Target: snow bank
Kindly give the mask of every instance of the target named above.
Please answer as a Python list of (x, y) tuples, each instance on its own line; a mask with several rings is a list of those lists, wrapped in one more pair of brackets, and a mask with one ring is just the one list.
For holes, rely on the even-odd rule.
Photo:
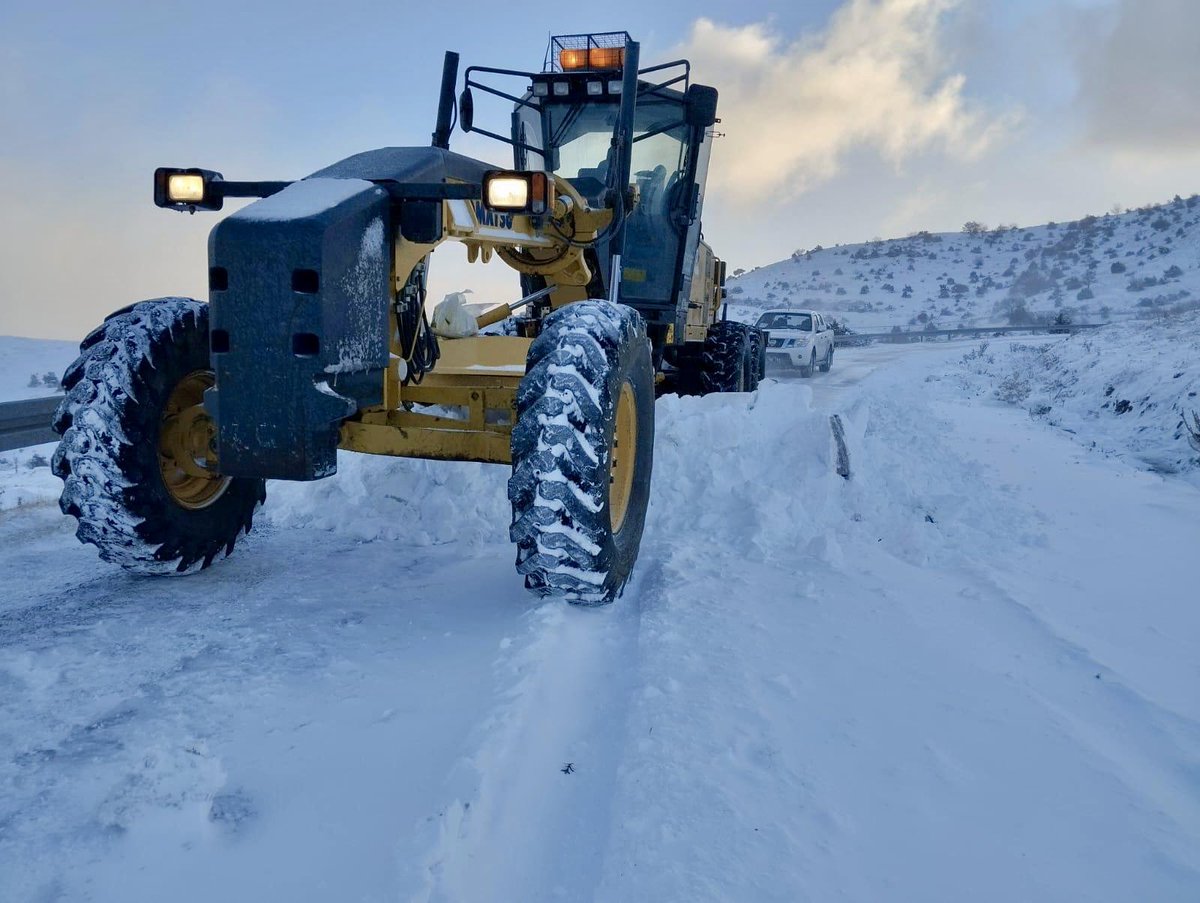
[(1048, 344), (1035, 345), (1013, 342), (983, 344), (964, 356), (957, 375), (968, 392), (1021, 406), (1037, 417), (1076, 436), (1082, 443), (1106, 453), (1128, 457), (1154, 472), (1188, 474), (1200, 479), (1200, 456), (1189, 444), (1184, 418), (1200, 410), (1200, 312), (1177, 317), (1111, 327)]
[(851, 478), (848, 482), (836, 474), (836, 452), (827, 411), (814, 407), (812, 391), (806, 386), (768, 380), (754, 396), (715, 395), (697, 399), (668, 397), (658, 401), (656, 455), (647, 537), (660, 548), (708, 543), (738, 549), (747, 559), (791, 566), (804, 558), (842, 567), (845, 541), (881, 543), (900, 558), (919, 565), (950, 560), (981, 543), (993, 548), (1009, 546), (1026, 532), (1010, 512), (988, 504), (973, 488), (982, 479), (978, 468), (951, 453), (944, 439), (949, 427), (919, 397), (879, 381), (870, 394), (852, 401), (841, 411), (850, 452)]
[(280, 528), (307, 527), (329, 530), (366, 542), (379, 539), (402, 540), (417, 547), (453, 542), (471, 543), (506, 542), (511, 515), (506, 490), (510, 467), (466, 462), (443, 462), (380, 457), (339, 451), (337, 475), (314, 483), (269, 482), (264, 510), (268, 522)]

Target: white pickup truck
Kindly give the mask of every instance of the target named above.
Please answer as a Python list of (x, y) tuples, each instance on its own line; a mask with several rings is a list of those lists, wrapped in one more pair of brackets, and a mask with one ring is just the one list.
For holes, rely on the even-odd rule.
[(766, 353), (768, 365), (798, 367), (802, 377), (811, 377), (818, 367), (824, 373), (831, 369), (834, 351), (834, 332), (823, 314), (810, 310), (788, 309), (763, 311), (755, 325), (768, 333)]

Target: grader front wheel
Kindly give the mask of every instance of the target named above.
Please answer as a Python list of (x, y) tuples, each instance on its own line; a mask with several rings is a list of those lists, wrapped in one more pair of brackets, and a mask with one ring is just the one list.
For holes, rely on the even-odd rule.
[(171, 392), (163, 412), (159, 438), (159, 466), (166, 491), (177, 504), (186, 509), (197, 510), (214, 503), (230, 485), (231, 478), (221, 476), (217, 471), (215, 426), (203, 406), (203, 392), (215, 384), (215, 376), (211, 370), (196, 370), (184, 377)]
[(250, 530), (255, 510), (265, 498), (264, 480), (220, 476), (215, 459), (213, 426), (202, 405), (204, 391), (214, 382), (209, 362), (207, 305), (190, 299), (166, 298), (140, 303), (111, 316), (81, 343), (81, 354), (61, 380), (67, 394), (56, 413), (54, 427), (62, 438), (51, 465), (64, 484), (59, 507), (78, 519), (77, 538), (98, 547), (102, 558), (138, 573), (182, 573), (209, 566), (218, 555), (228, 555), (241, 534)]
[(572, 303), (550, 315), (529, 351), (526, 374), (517, 393), (517, 417), (512, 440), (513, 471), (508, 487), (514, 515), (510, 534), (517, 547), (517, 567), (529, 589), (543, 596), (560, 596), (579, 604), (605, 604), (616, 598), (626, 584), (638, 555), (648, 503), (653, 449), (654, 385), (650, 346), (641, 317), (631, 308), (602, 301)]

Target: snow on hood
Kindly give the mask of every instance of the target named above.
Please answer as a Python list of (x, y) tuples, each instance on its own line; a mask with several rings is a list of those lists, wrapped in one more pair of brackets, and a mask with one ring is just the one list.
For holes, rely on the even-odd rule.
[[(369, 181), (353, 179), (311, 178), (296, 182), (279, 192), (249, 205), (233, 214), (231, 218), (247, 221), (281, 221), (317, 215), (367, 189), (376, 187)], [(381, 194), (384, 190), (376, 188)]]

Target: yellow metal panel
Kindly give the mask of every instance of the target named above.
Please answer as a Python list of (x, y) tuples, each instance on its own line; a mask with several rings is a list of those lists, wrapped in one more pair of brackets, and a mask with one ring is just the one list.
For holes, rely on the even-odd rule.
[(440, 460), (474, 461), (488, 463), (512, 464), (509, 432), (395, 426), (348, 421), (342, 425), (340, 447), (347, 450), (382, 455)]
[[(513, 336), (476, 336), (467, 338), (451, 339), (442, 338), (439, 342), (441, 354), (433, 372), (442, 375), (482, 376), (493, 375), (519, 378), (525, 374), (526, 358), (532, 339)], [(408, 394), (402, 389), (402, 396)]]

